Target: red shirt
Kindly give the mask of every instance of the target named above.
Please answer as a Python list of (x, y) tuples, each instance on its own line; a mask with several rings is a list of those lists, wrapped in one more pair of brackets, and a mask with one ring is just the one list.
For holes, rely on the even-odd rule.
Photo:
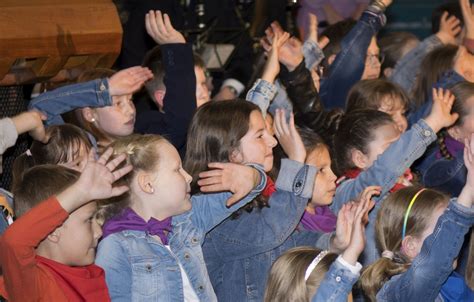
[(37, 255), (35, 249), (45, 237), (58, 227), (67, 219), (69, 214), (63, 209), (55, 197), (51, 197), (29, 211), (17, 220), (8, 228), (0, 239), (0, 262), (3, 270), (4, 286), (0, 294), (11, 301), (110, 301), (105, 281), (105, 275), (102, 269), (94, 264), (82, 267), (71, 267)]

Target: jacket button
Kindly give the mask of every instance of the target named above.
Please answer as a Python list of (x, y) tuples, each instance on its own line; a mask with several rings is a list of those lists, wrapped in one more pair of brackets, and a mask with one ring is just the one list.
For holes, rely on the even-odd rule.
[(341, 277), (339, 276), (337, 276), (335, 280), (337, 280), (335, 281), (339, 283), (341, 281)]
[(302, 182), (300, 181), (298, 181), (295, 185), (296, 188), (300, 188), (302, 186)]
[(205, 286), (201, 285), (197, 288), (201, 291), (204, 290), (204, 287)]
[(190, 257), (191, 256), (187, 253), (185, 253), (184, 258), (188, 260)]
[(423, 134), (425, 137), (429, 137), (431, 135), (431, 131), (429, 130), (424, 130)]
[(198, 243), (198, 239), (193, 237), (191, 240), (192, 243), (194, 244)]
[(101, 83), (99, 88), (100, 90), (101, 91), (102, 91), (106, 90), (106, 85), (105, 87), (104, 83)]
[(146, 268), (147, 272), (151, 272), (151, 268), (152, 270), (151, 265), (147, 264), (149, 265), (146, 265)]

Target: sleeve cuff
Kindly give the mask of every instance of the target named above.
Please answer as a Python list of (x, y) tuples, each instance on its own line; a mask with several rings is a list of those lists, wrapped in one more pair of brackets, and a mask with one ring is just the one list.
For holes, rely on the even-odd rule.
[(295, 193), (295, 194), (304, 198), (311, 198), (313, 190), (314, 182), (316, 176), (317, 170), (315, 167), (306, 165), (302, 163), (288, 159), (282, 159), (280, 173), (277, 179), (276, 184), (276, 188), (284, 191), (291, 192)]
[(354, 265), (352, 265), (345, 260), (344, 259), (340, 254), (336, 260), (337, 261), (348, 270), (355, 275), (359, 275), (362, 268), (362, 265), (358, 262)]
[(235, 79), (231, 78), (230, 78), (228, 79), (227, 79), (223, 82), (222, 87), (228, 86), (232, 87), (236, 90), (237, 94), (238, 95), (239, 95), (244, 91), (245, 87), (241, 82)]

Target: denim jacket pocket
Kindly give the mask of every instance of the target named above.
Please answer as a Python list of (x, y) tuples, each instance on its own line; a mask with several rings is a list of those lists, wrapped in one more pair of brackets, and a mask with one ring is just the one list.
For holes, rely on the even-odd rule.
[(133, 259), (131, 264), (132, 266), (133, 294), (139, 298), (151, 297), (155, 295), (159, 292), (159, 287), (165, 284), (164, 277), (162, 273), (165, 268), (163, 263), (159, 262), (157, 257), (147, 257), (145, 258), (141, 257), (139, 258)]

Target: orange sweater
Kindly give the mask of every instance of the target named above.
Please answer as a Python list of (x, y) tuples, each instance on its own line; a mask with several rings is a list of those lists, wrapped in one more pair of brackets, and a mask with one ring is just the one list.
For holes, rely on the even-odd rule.
[(84, 267), (69, 267), (51, 260), (36, 255), (35, 249), (44, 238), (58, 227), (67, 219), (69, 214), (63, 209), (55, 197), (51, 197), (29, 211), (17, 220), (8, 228), (0, 239), (0, 261), (2, 268), (6, 292), (0, 294), (10, 301), (97, 301), (110, 300), (105, 283), (105, 276), (103, 270), (95, 265), (91, 265)]

